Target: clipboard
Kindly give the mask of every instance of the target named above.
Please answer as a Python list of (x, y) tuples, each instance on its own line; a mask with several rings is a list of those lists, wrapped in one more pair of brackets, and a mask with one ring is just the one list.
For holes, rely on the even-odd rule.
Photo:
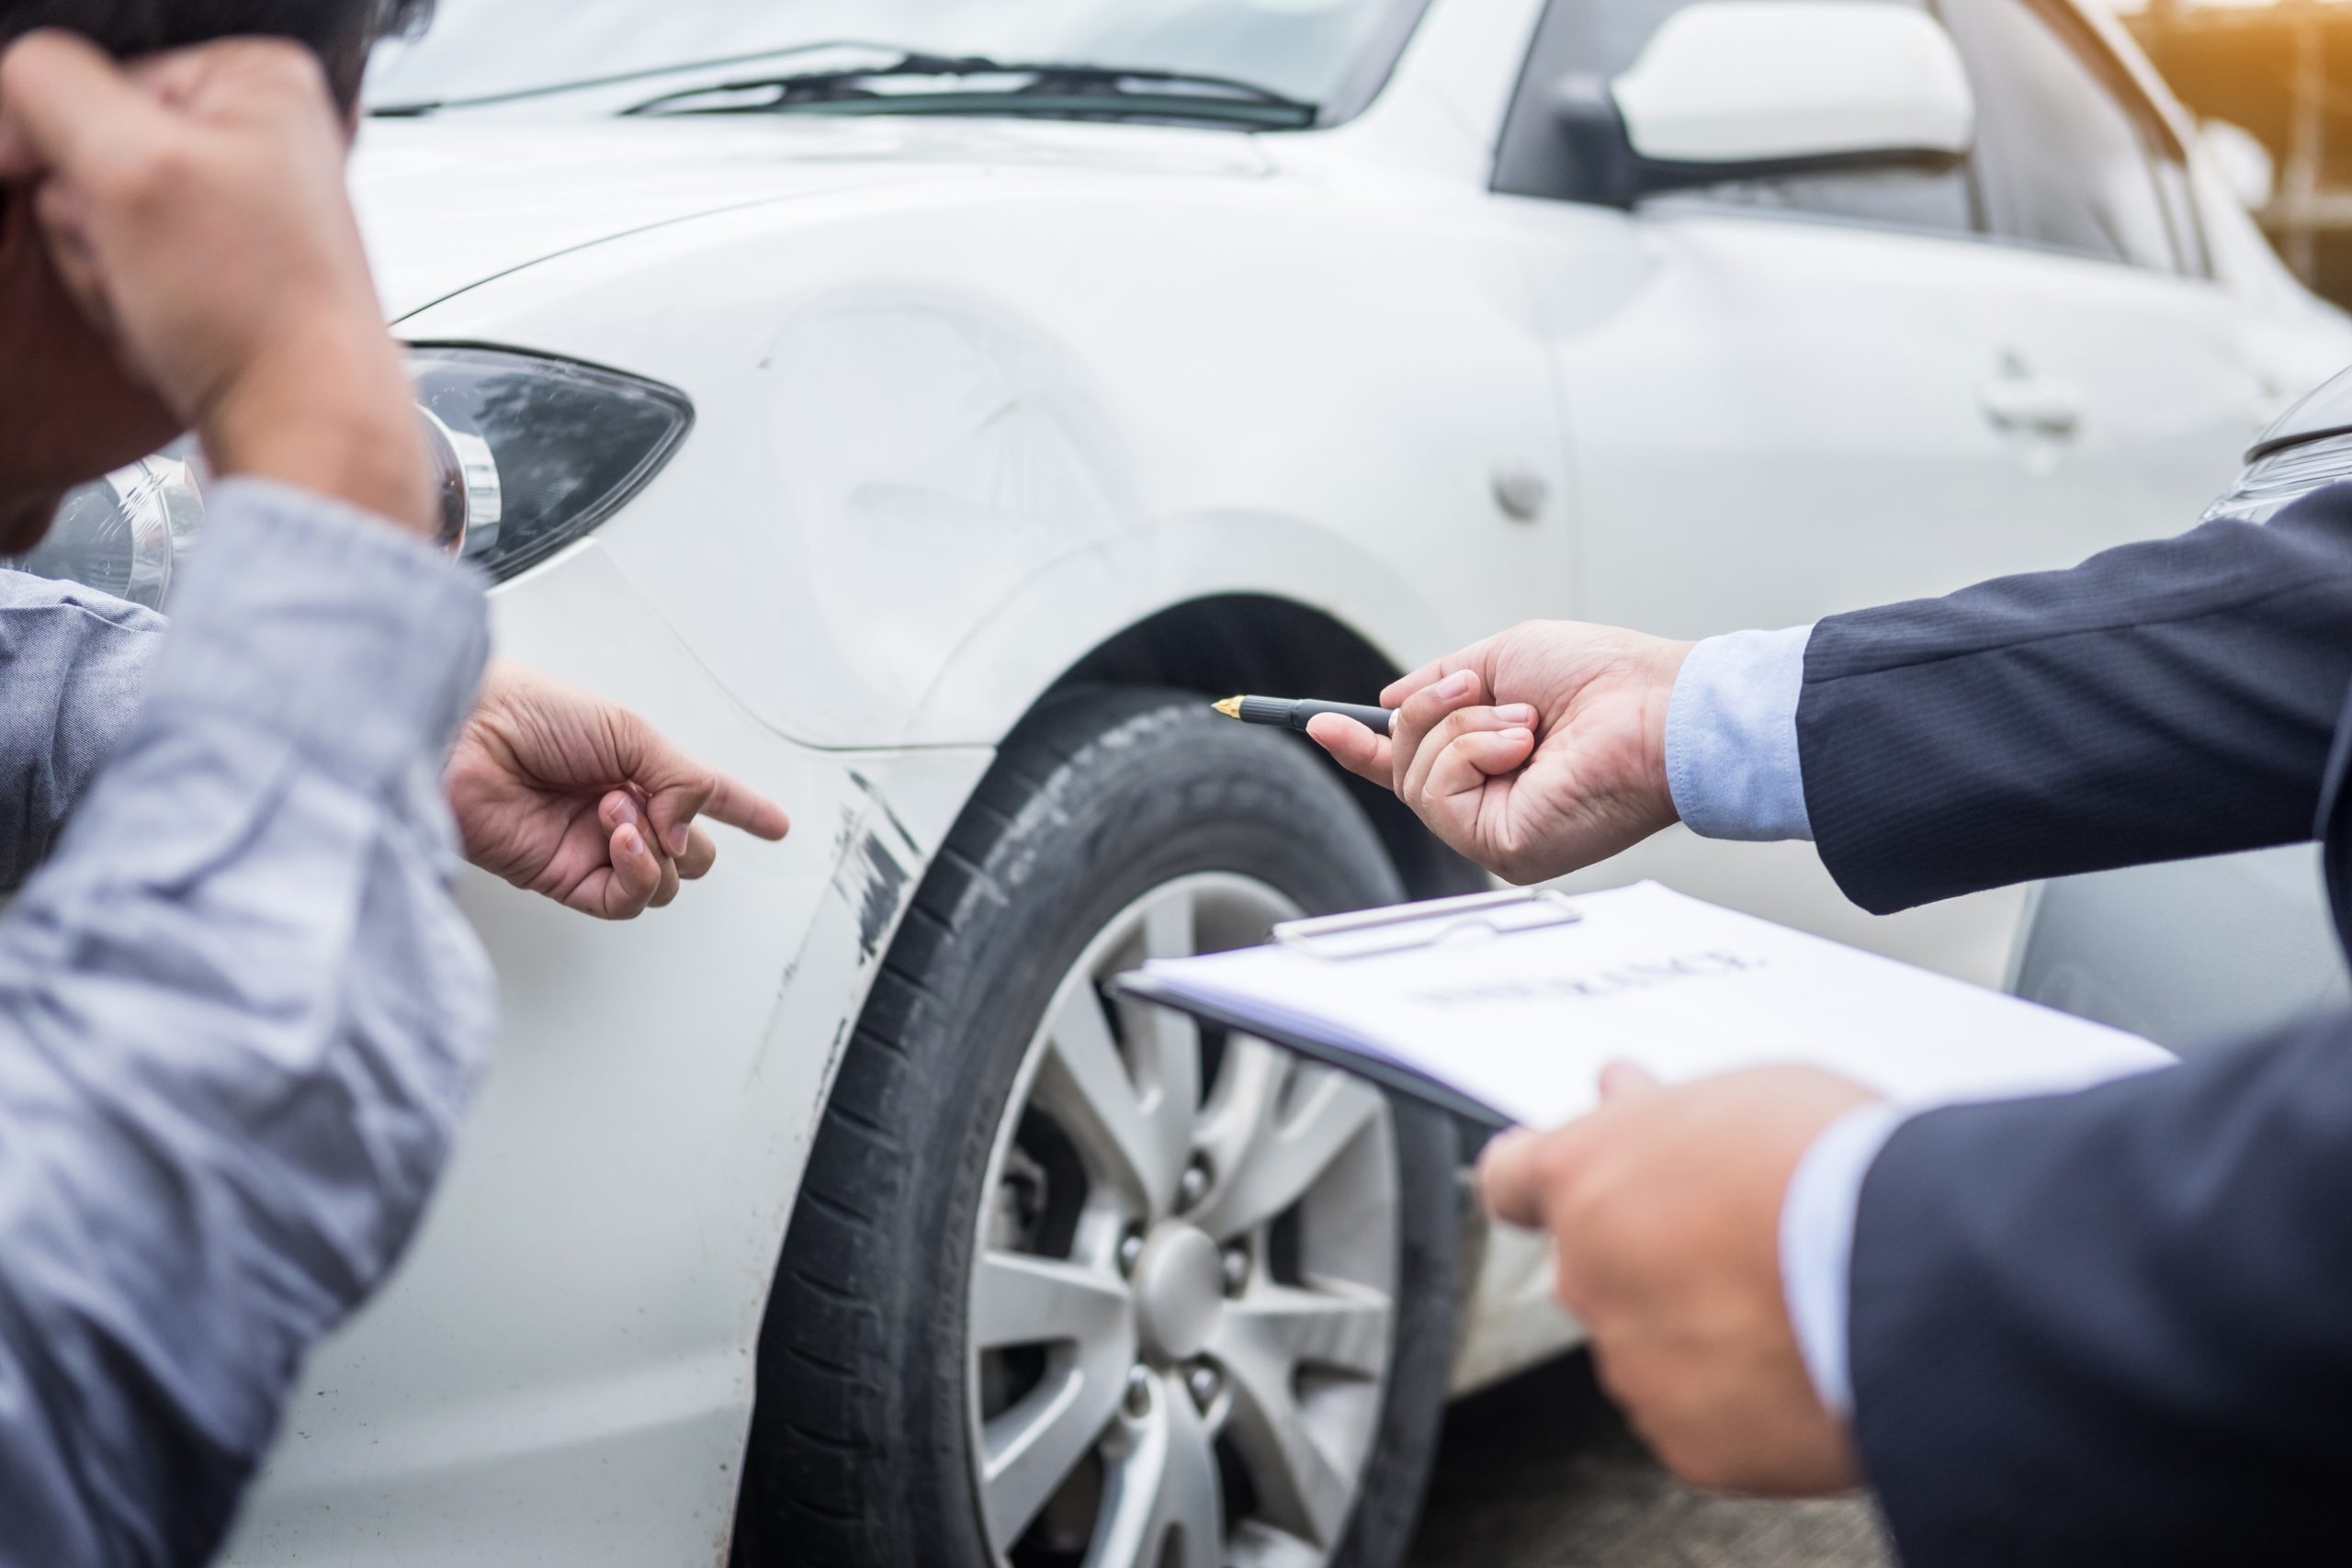
[(1612, 1059), (1637, 1063), (1668, 1084), (1773, 1063), (1809, 1066), (1847, 1077), (1906, 1108), (2065, 1090), (2173, 1063), (2172, 1055), (2139, 1037), (1645, 883), (1600, 892), (1506, 891), (1286, 923), (1261, 946), (1150, 963), (1110, 982), (1115, 994), (1174, 1009), (1445, 1111), (1480, 1138), (1511, 1125), (1554, 1126), (1597, 1106), (1600, 1068)]
[[(1278, 923), (1272, 931), (1272, 943), (1321, 962), (1342, 964), (1452, 942), (1504, 938), (1516, 933), (1574, 925), (1584, 918), (1570, 898), (1553, 888), (1505, 890)], [(1203, 998), (1177, 995), (1150, 974), (1137, 969), (1114, 977), (1109, 986), (1115, 994), (1179, 1010), (1212, 1025), (1267, 1042), (1301, 1057), (1369, 1081), (1388, 1091), (1445, 1111), (1462, 1125), (1475, 1147), (1516, 1124), (1512, 1118), (1488, 1103), (1404, 1064), (1369, 1056), (1251, 1019)]]

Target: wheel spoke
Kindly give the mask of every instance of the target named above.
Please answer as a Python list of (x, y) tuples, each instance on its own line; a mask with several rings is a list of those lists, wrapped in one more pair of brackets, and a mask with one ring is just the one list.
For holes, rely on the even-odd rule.
[(1312, 1073), (1289, 1117), (1278, 1117), (1271, 1111), (1226, 1172), (1220, 1189), (1213, 1194), (1197, 1222), (1220, 1240), (1249, 1231), (1280, 1215), (1296, 1202), (1377, 1117), (1383, 1104), (1376, 1091), (1334, 1071), (1300, 1067), (1300, 1073)]
[(1327, 1551), (1335, 1547), (1351, 1506), (1356, 1478), (1325, 1450), (1294, 1396), (1294, 1374), (1301, 1360), (1290, 1348), (1290, 1340), (1323, 1334), (1344, 1348), (1364, 1335), (1363, 1318), (1336, 1316), (1310, 1330), (1304, 1312), (1250, 1313), (1228, 1309), (1210, 1351), (1227, 1371), (1233, 1398), (1226, 1430), (1250, 1472), (1262, 1513), (1271, 1524)]
[(1070, 986), (1050, 1029), (1049, 1048), (1040, 1066), (1034, 1095), (1147, 1214), (1167, 1213), (1189, 1149), (1189, 1125), (1175, 1129), (1152, 1114), (1129, 1075), (1092, 985), (1082, 982)]
[(1332, 1290), (1261, 1286), (1227, 1304), (1220, 1331), (1247, 1346), (1243, 1355), (1261, 1354), (1281, 1362), (1286, 1369), (1301, 1366), (1367, 1379), (1376, 1378), (1385, 1371), (1390, 1346), (1391, 1303), (1363, 1287), (1351, 1287), (1343, 1294)]
[(1217, 1079), (1204, 1111), (1197, 1140), (1208, 1159), (1217, 1184), (1204, 1208), (1204, 1221), (1212, 1226), (1234, 1176), (1249, 1165), (1250, 1153), (1267, 1134), (1274, 1119), (1283, 1087), (1295, 1066), (1295, 1059), (1258, 1039), (1235, 1035), (1228, 1040)]
[[(1145, 1109), (1158, 1147), (1174, 1151), (1179, 1161), (1189, 1156), (1200, 1100), (1201, 1033), (1197, 1021), (1177, 1010), (1123, 999), (1119, 1015), (1132, 1059), (1146, 1088)], [(1191, 889), (1181, 886), (1168, 889), (1146, 910), (1143, 922), (1145, 953), (1151, 958), (1189, 956), (1197, 947), (1195, 898)]]
[(982, 1432), (982, 1506), (990, 1540), (1001, 1551), (1010, 1548), (1084, 1457), (1101, 1440), (1118, 1406), (1136, 1348), (1131, 1329), (1079, 1344), (1077, 1354), (1058, 1358), (1044, 1382), (1019, 1404), (985, 1423)]
[(1188, 1395), (1170, 1378), (1158, 1382), (1151, 1412), (1129, 1427), (1130, 1449), (1112, 1464), (1094, 1540), (1085, 1560), (1087, 1568), (1219, 1568), (1224, 1535), (1221, 1490), (1210, 1435)]
[(1133, 1311), (1126, 1285), (1114, 1276), (1066, 1261), (1004, 1250), (990, 1250), (981, 1259), (974, 1274), (969, 1335), (974, 1348), (984, 1350), (1016, 1345), (1073, 1341), (1090, 1345), (1108, 1339), (1124, 1342)]
[(1145, 951), (1147, 957), (1155, 959), (1190, 957), (1197, 952), (1197, 905), (1193, 890), (1181, 885), (1165, 889), (1144, 913)]

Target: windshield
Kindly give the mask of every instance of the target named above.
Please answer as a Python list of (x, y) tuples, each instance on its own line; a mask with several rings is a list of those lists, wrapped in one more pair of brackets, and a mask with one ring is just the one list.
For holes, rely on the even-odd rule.
[(831, 69), (851, 57), (902, 52), (1114, 66), (1232, 78), (1313, 105), (1346, 98), (1371, 60), (1395, 50), (1421, 0), (440, 0), (429, 31), (421, 39), (384, 45), (369, 71), (365, 97), (371, 107), (461, 102), (725, 62), (738, 74)]

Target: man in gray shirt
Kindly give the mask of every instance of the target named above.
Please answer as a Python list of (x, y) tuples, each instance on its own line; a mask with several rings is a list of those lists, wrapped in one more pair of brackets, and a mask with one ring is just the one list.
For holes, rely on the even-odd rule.
[[(488, 640), (481, 582), (428, 544), (433, 509), (416, 413), (378, 309), (341, 185), (344, 137), (318, 60), (347, 98), (374, 29), (402, 7), (372, 0), (252, 0), (248, 23), (311, 44), (243, 40), (193, 47), (192, 15), (240, 11), (230, 0), (40, 6), (0, 1), (0, 40), (78, 10), (130, 70), (81, 39), (40, 32), (0, 53), (0, 551), (28, 548), (64, 491), (194, 427), (214, 472), (205, 552), (188, 570), (172, 622), (74, 588), (0, 576), (0, 879), (23, 886), (0, 923), (0, 1564), (196, 1563), (218, 1548), (303, 1353), (381, 1278), (410, 1235), (491, 1037), (495, 1010), (485, 957), (446, 895), (458, 850), (446, 788), (470, 852), (501, 874), (594, 914), (624, 916), (664, 899), (710, 862), (697, 813), (781, 837), (776, 807), (681, 756), (628, 714), (521, 671), (499, 671), (477, 710)], [(164, 29), (144, 40), (106, 35), (112, 24)]]

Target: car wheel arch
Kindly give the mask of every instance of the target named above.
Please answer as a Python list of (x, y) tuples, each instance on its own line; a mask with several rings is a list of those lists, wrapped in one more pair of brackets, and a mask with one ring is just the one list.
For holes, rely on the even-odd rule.
[[(1204, 595), (1170, 605), (1109, 637), (1069, 667), (1037, 699), (1039, 703), (1074, 688), (1089, 686), (1149, 686), (1198, 691), (1208, 700), (1247, 692), (1366, 702), (1404, 671), (1396, 661), (1359, 631), (1327, 611), (1277, 594), (1234, 592)], [(1355, 778), (1325, 759), (1371, 819), (1408, 892), (1417, 898), (1485, 890), (1492, 885), (1484, 872), (1435, 840), (1393, 794)]]

